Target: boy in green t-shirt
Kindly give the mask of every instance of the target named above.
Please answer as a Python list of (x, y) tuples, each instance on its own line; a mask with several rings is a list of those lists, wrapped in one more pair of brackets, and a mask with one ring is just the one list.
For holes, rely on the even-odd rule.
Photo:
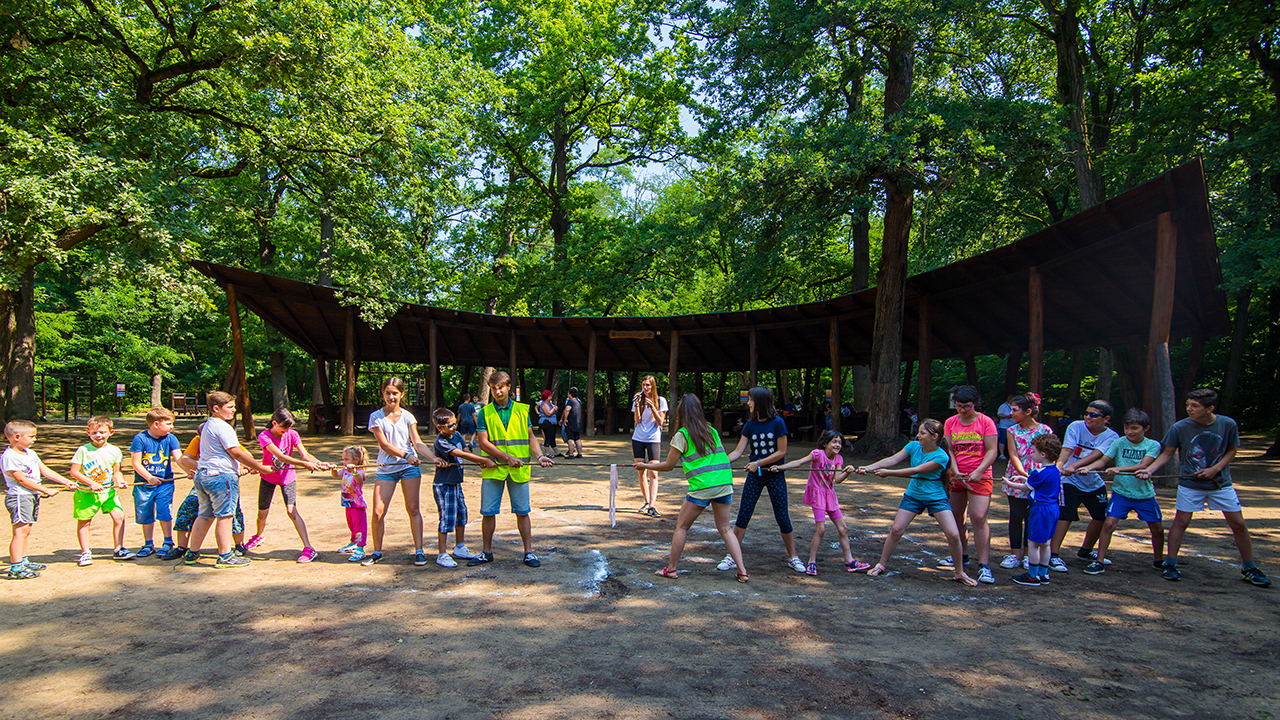
[[(1148, 479), (1139, 479), (1134, 473), (1150, 466), (1161, 451), (1160, 443), (1144, 436), (1151, 426), (1148, 413), (1132, 408), (1123, 415), (1124, 438), (1112, 442), (1102, 457), (1084, 469), (1090, 472), (1102, 471), (1106, 475), (1113, 478), (1112, 493), (1101, 532), (1097, 552), (1097, 558), (1084, 569), (1085, 574), (1100, 575), (1111, 562), (1106, 556), (1112, 536), (1120, 520), (1127, 519), (1130, 511), (1135, 511), (1139, 520), (1146, 521), (1150, 529), (1155, 569), (1163, 569), (1164, 534), (1161, 511), (1157, 501), (1153, 483)], [(1115, 466), (1102, 470), (1113, 461)]]
[(73, 516), (77, 523), (77, 536), (81, 552), (77, 565), (84, 567), (93, 563), (89, 544), (91, 520), (100, 512), (109, 515), (113, 525), (113, 559), (130, 560), (136, 556), (124, 547), (125, 518), (123, 506), (117, 495), (117, 490), (129, 488), (120, 469), (123, 457), (120, 450), (107, 442), (113, 432), (113, 421), (107, 416), (94, 416), (87, 422), (87, 432), (90, 442), (78, 448), (72, 459), (70, 474), (77, 484), (73, 499)]

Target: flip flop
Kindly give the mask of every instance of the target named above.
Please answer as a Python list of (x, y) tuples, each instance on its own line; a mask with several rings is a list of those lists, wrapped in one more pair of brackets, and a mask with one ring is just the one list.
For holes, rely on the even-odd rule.
[(663, 568), (655, 572), (655, 575), (660, 576), (666, 578), (675, 578), (678, 576), (678, 572), (669, 569), (668, 567), (664, 566)]

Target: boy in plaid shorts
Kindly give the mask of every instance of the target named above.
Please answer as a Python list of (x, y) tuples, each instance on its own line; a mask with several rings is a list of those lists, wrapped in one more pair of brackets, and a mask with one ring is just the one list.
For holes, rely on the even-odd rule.
[[(454, 558), (469, 559), (476, 557), (464, 544), (465, 525), (469, 519), (462, 488), (463, 474), (461, 459), (488, 468), (496, 467), (493, 460), (467, 452), (467, 445), (463, 436), (457, 429), (457, 421), (453, 412), (446, 408), (439, 408), (432, 415), (438, 434), (433, 445), (433, 453), (446, 464), (436, 468), (433, 484), (433, 493), (439, 514), (437, 564), (443, 567), (452, 568), (458, 566)], [(448, 535), (451, 530), (455, 533), (456, 544), (451, 555), (446, 551)]]

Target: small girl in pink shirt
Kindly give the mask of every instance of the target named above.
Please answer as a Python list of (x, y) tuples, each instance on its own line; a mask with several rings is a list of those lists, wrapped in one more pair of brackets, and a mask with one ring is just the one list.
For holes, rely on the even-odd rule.
[(341, 480), (341, 505), (344, 509), (347, 522), (351, 535), (350, 542), (338, 551), (350, 555), (349, 562), (359, 562), (365, 557), (364, 548), (368, 535), (367, 506), (363, 493), (363, 486), (366, 476), (364, 467), (368, 461), (368, 453), (362, 446), (349, 446), (343, 449), (342, 459), (343, 467), (331, 470), (331, 476)]
[(808, 455), (786, 464), (773, 466), (767, 470), (771, 473), (797, 468), (808, 464), (810, 472), (802, 502), (812, 508), (816, 525), (806, 570), (807, 575), (817, 575), (816, 559), (825, 531), (825, 521), (829, 517), (839, 533), (839, 541), (844, 555), (847, 572), (861, 572), (871, 568), (869, 564), (857, 561), (852, 557), (848, 529), (839, 506), (839, 499), (834, 489), (834, 484), (842, 483), (853, 470), (852, 466), (842, 467), (843, 458), (839, 455), (844, 438), (833, 430), (826, 430), (820, 438), (817, 449)]

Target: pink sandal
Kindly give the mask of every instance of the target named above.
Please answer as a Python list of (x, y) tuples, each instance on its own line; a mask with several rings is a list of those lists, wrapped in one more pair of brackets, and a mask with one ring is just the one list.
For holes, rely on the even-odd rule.
[(846, 563), (846, 568), (848, 572), (853, 573), (864, 572), (871, 569), (872, 565), (856, 560), (850, 563)]
[(660, 576), (666, 578), (675, 578), (678, 576), (678, 572), (672, 570), (665, 566), (663, 568), (655, 572), (655, 575)]

